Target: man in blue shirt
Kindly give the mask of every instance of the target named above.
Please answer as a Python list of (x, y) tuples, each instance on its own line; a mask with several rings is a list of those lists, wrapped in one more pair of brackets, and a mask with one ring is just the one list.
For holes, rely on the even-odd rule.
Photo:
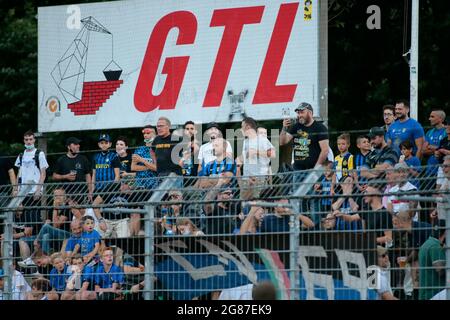
[(436, 176), (439, 162), (438, 161), (434, 154), (438, 148), (441, 142), (447, 135), (444, 123), (446, 116), (445, 112), (441, 109), (437, 109), (432, 111), (429, 118), (430, 124), (433, 128), (429, 130), (426, 134), (425, 138), (425, 142), (422, 149), (424, 156), (428, 157), (427, 164), (426, 173), (427, 177)]
[(424, 141), (424, 132), (423, 128), (416, 120), (409, 118), (408, 114), (410, 108), (408, 102), (404, 101), (400, 101), (396, 103), (395, 108), (396, 121), (390, 126), (387, 135), (388, 140), (387, 143), (390, 146), (400, 155), (400, 145), (402, 141), (409, 140), (413, 144), (414, 148), (413, 150), (418, 159), (421, 159), (422, 155), (422, 149)]

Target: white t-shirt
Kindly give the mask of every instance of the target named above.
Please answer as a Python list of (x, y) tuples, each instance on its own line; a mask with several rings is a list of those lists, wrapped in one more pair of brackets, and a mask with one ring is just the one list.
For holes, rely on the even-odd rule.
[(247, 285), (241, 286), (222, 290), (222, 291), (219, 296), (218, 300), (253, 300), (252, 298), (252, 294), (253, 284), (249, 284)]
[[(15, 166), (20, 169), (19, 170), (18, 176), (21, 180), (21, 184), (25, 184), (30, 181), (34, 183), (38, 183), (40, 178), (40, 169), (36, 165), (34, 159), (35, 154), (37, 149), (35, 149), (31, 151), (24, 151), (22, 159), (22, 167), (20, 164), (20, 156), (18, 156), (15, 162)], [(46, 159), (45, 155), (42, 150), (39, 155), (39, 167), (42, 169), (47, 169), (49, 166)], [(36, 190), (36, 186), (34, 186), (29, 193), (34, 193)], [(20, 185), (19, 188), (20, 191)]]
[(443, 171), (442, 166), (439, 166), (437, 174), (437, 177), (436, 184), (439, 185), (443, 184), (445, 179), (445, 175)]
[(380, 283), (380, 289), (377, 289), (377, 298), (378, 300), (382, 300), (382, 297), (381, 297), (383, 293), (388, 292), (392, 294), (392, 289), (390, 283), (390, 271), (385, 269), (380, 269), (382, 268), (379, 269), (380, 279), (379, 277)]
[[(438, 198), (442, 199), (443, 195), (444, 197), (444, 192), (449, 191), (450, 191), (450, 179), (444, 177), (440, 182), (440, 192), (442, 192), (442, 197), (440, 193)], [(437, 202), (437, 208), (436, 206), (438, 217), (438, 219), (445, 220), (446, 218), (445, 214), (446, 204), (442, 202), (438, 201), (440, 202)]]
[[(405, 211), (410, 210), (409, 204), (412, 202), (408, 200), (400, 200), (397, 195), (392, 195), (388, 197), (388, 201), (387, 202), (392, 204), (394, 214), (398, 214), (401, 211)], [(400, 185), (396, 185), (389, 190), (389, 193), (407, 192), (410, 191), (417, 190), (417, 187), (412, 184), (409, 181), (401, 187), (398, 186)], [(418, 221), (418, 215), (417, 212), (413, 219), (414, 221)], [(417, 195), (411, 195), (409, 196), (416, 197), (418, 196)]]
[[(213, 153), (213, 146), (211, 142), (208, 142), (208, 143), (201, 145), (199, 150), (198, 157), (199, 164), (203, 164), (203, 160), (206, 164), (208, 163), (215, 160), (216, 158)], [(233, 152), (231, 146), (231, 145), (227, 140), (227, 148), (226, 153), (233, 158)]]
[[(12, 300), (26, 300), (26, 293), (31, 291), (31, 288), (25, 279), (23, 275), (19, 271), (15, 270), (14, 269), (14, 274), (12, 278)], [(0, 300), (3, 300), (4, 291), (0, 291)]]
[(249, 150), (252, 149), (257, 150), (259, 154), (263, 154), (266, 155), (268, 150), (275, 148), (268, 139), (263, 136), (259, 135), (251, 139), (249, 138), (244, 140), (242, 154), (243, 158), (244, 170), (243, 175), (246, 176), (269, 175), (270, 171), (269, 172), (270, 164), (270, 160), (267, 156), (263, 157), (256, 155), (249, 157)]

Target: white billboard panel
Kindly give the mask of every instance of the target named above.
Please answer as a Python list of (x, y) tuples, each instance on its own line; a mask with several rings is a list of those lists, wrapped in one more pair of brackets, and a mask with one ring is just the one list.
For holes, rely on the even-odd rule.
[(244, 116), (250, 116), (258, 120), (281, 119), (288, 106), (290, 115), (294, 117), (294, 106), (303, 101), (309, 102), (315, 110), (315, 115), (319, 115), (318, 82), (318, 5), (316, 1), (265, 0), (167, 0), (161, 1), (132, 0), (122, 1), (38, 8), (38, 128), (42, 132), (138, 127), (148, 124), (155, 124), (158, 117), (166, 116), (175, 124), (181, 124), (188, 120), (199, 122), (220, 122), (239, 121)]

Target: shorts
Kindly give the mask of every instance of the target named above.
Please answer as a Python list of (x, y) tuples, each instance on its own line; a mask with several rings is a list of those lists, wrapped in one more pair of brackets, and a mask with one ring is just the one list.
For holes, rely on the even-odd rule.
[(109, 220), (105, 219), (105, 222), (107, 226), (107, 230), (105, 232), (101, 231), (100, 232), (102, 238), (126, 238), (130, 237), (129, 222), (129, 218), (123, 218), (125, 219), (115, 220)]

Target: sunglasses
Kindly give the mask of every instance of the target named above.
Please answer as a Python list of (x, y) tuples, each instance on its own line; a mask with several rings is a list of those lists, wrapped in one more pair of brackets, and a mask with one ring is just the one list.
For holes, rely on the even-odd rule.
[(386, 254), (381, 254), (383, 255), (379, 255), (379, 257), (384, 258), (388, 255)]
[(153, 132), (153, 130), (149, 129), (143, 129), (142, 132), (144, 134), (149, 134)]

